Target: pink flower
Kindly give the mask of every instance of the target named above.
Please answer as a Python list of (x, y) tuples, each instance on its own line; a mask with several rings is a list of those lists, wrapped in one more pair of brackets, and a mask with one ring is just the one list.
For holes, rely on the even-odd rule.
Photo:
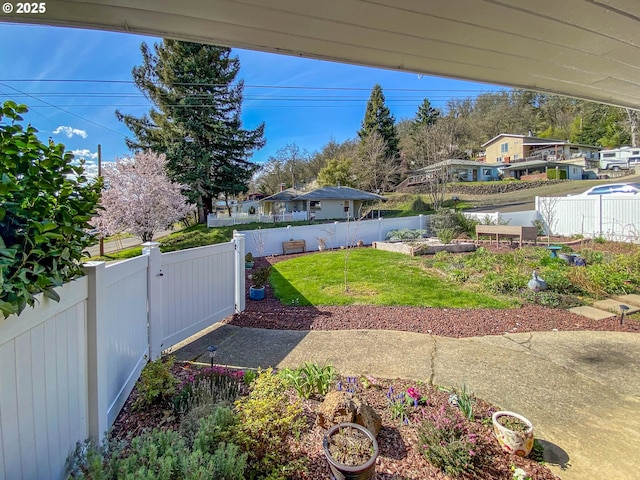
[(420, 394), (415, 388), (411, 387), (407, 389), (407, 395), (412, 398), (415, 399), (420, 400), (421, 396)]

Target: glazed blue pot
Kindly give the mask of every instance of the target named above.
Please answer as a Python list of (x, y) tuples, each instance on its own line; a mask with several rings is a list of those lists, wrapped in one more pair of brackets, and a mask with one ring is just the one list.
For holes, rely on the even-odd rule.
[(252, 286), (250, 287), (249, 298), (252, 300), (263, 300), (265, 297), (265, 287), (260, 287), (260, 288)]

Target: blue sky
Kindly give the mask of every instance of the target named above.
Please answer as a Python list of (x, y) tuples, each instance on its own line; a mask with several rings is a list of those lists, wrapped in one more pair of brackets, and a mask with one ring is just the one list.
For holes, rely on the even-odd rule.
[[(0, 100), (11, 99), (28, 105), (31, 110), (25, 118), (38, 129), (42, 140), (51, 137), (94, 165), (97, 155), (97, 145), (101, 143), (104, 162), (130, 154), (123, 140), (131, 133), (115, 117), (115, 109), (138, 116), (149, 110), (149, 104), (131, 82), (131, 69), (141, 63), (140, 42), (154, 43), (160, 40), (152, 37), (98, 31), (0, 23)], [(322, 148), (333, 136), (338, 142), (355, 137), (361, 123), (372, 86), (377, 83), (382, 86), (388, 105), (396, 119), (412, 118), (425, 97), (436, 107), (443, 107), (449, 97), (474, 97), (481, 93), (502, 88), (477, 83), (271, 54), (235, 49), (242, 65), (239, 77), (245, 81), (242, 119), (245, 128), (252, 128), (265, 121), (267, 145), (253, 155), (253, 161), (263, 162), (291, 142), (311, 153)], [(74, 82), (68, 80), (93, 80), (98, 82)]]

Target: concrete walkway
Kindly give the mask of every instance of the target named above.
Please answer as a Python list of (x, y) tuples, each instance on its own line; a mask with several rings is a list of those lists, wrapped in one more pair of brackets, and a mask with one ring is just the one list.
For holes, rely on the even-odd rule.
[(415, 379), (448, 386), (465, 385), (478, 396), (502, 408), (523, 414), (534, 423), (536, 435), (545, 445), (545, 457), (557, 474), (564, 480), (640, 478), (638, 459), (640, 448), (640, 336), (632, 333), (602, 332), (543, 332), (456, 339), (404, 332), (363, 330), (341, 331), (289, 331), (256, 329), (222, 325), (176, 351), (178, 359), (210, 362), (205, 348), (212, 343), (219, 347), (214, 363), (241, 367), (298, 366), (306, 361), (331, 363), (342, 374), (369, 374), (380, 377)]

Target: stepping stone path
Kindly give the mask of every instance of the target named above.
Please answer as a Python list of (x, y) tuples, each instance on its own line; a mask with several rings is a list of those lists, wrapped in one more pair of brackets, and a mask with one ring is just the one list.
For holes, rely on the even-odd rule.
[(620, 305), (627, 305), (630, 309), (625, 313), (628, 315), (640, 311), (640, 295), (631, 294), (618, 296), (613, 299), (607, 299), (595, 302), (593, 306), (580, 306), (569, 309), (569, 311), (594, 320), (600, 320), (621, 314)]

